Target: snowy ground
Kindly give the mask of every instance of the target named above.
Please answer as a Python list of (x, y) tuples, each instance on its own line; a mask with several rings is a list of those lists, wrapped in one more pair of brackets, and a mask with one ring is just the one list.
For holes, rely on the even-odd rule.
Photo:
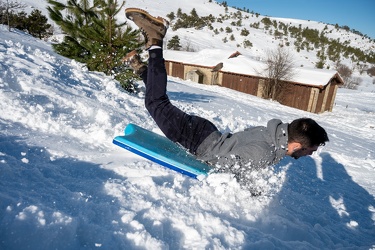
[(331, 140), (323, 150), (310, 157), (297, 160), (286, 158), (273, 168), (257, 173), (258, 185), (263, 191), (263, 196), (251, 197), (248, 191), (241, 189), (230, 175), (212, 175), (201, 181), (186, 177), (136, 156), (112, 144), (113, 137), (120, 134), (127, 123), (131, 122), (159, 132), (143, 107), (143, 92), (132, 95), (121, 91), (116, 82), (102, 74), (89, 72), (80, 64), (56, 55), (48, 44), (16, 32), (10, 33), (4, 27), (0, 28), (0, 249), (274, 249), (375, 249), (375, 92), (339, 90), (333, 112), (317, 115), (282, 106), (278, 104), (216, 86), (205, 86), (169, 77), (169, 95), (176, 105), (189, 112), (198, 114), (210, 119), (223, 131), (238, 131), (250, 126), (263, 125), (271, 118), (279, 118), (286, 122), (305, 115), (314, 119), (327, 129)]

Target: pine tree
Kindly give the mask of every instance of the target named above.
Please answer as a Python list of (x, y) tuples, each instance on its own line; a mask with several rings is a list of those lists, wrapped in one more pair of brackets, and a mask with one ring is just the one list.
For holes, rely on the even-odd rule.
[(120, 6), (117, 0), (96, 0), (92, 1), (86, 0), (68, 0), (66, 4), (61, 3), (53, 0), (47, 0), (52, 5), (47, 8), (51, 17), (61, 28), (65, 34), (64, 40), (62, 43), (54, 45), (54, 49), (59, 53), (65, 56), (87, 64), (88, 70), (94, 70), (103, 72), (108, 75), (113, 75), (122, 85), (126, 90), (132, 90), (133, 86), (128, 79), (130, 76), (130, 71), (122, 70), (121, 60), (129, 51), (140, 48), (141, 44), (138, 40), (139, 32), (132, 29), (126, 22), (120, 23), (117, 22), (116, 16), (125, 4), (123, 1)]
[(50, 29), (51, 25), (47, 23), (48, 21), (47, 17), (43, 15), (42, 15), (41, 11), (36, 9), (31, 12), (31, 13), (27, 18), (27, 29), (32, 36), (37, 37), (41, 39), (45, 36), (51, 35), (49, 31), (48, 30)]
[(23, 11), (22, 11), (18, 13), (13, 12), (9, 14), (9, 23), (10, 27), (20, 30), (25, 31), (27, 30), (28, 24), (27, 17), (27, 13)]
[(180, 38), (176, 35), (175, 36), (174, 35), (168, 43), (167, 46), (168, 49), (176, 50), (180, 50), (181, 48), (180, 42)]

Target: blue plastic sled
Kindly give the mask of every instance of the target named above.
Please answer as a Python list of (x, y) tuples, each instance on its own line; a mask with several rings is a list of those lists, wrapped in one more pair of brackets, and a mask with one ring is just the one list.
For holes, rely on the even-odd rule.
[(118, 136), (114, 138), (113, 143), (138, 155), (164, 166), (186, 175), (196, 178), (202, 175), (207, 176), (212, 168), (208, 165), (196, 159), (193, 155), (189, 153), (183, 148), (174, 143), (165, 137), (145, 129), (133, 124), (128, 124), (125, 130), (125, 136)]

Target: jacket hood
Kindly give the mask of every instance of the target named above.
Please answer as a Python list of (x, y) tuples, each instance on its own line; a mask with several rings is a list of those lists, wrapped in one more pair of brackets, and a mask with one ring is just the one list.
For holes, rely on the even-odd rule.
[(288, 146), (288, 123), (283, 123), (281, 120), (277, 119), (272, 119), (267, 123), (267, 127), (276, 149), (276, 158), (282, 158), (286, 153)]

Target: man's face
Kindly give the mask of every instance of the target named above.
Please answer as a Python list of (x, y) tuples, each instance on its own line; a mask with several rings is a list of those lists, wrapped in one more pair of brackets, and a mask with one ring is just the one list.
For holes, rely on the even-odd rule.
[(315, 146), (311, 147), (302, 147), (296, 150), (294, 150), (290, 156), (294, 158), (295, 159), (297, 159), (303, 156), (312, 155), (312, 153), (313, 153), (317, 150), (319, 146)]

